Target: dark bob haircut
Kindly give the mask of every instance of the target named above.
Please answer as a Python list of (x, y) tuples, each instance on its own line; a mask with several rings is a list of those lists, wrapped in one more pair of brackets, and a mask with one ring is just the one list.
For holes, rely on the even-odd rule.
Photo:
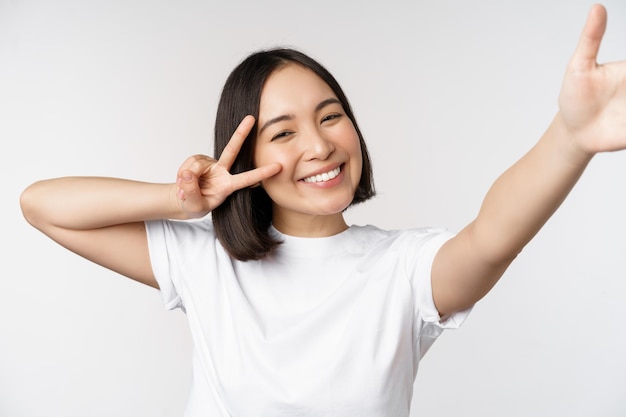
[[(360, 180), (351, 205), (362, 202), (375, 195), (371, 161), (363, 138), (348, 101), (338, 82), (322, 65), (303, 53), (293, 49), (279, 48), (255, 52), (242, 61), (230, 74), (223, 88), (216, 115), (214, 157), (219, 157), (239, 124), (246, 115), (252, 115), (258, 120), (262, 89), (268, 77), (275, 71), (290, 64), (299, 65), (314, 72), (330, 87), (342, 105), (347, 117), (352, 121), (359, 138), (363, 162)], [(272, 201), (261, 186), (242, 189), (233, 193), (219, 206), (212, 211), (212, 219), (217, 237), (225, 249), (233, 258), (244, 261), (261, 259), (280, 243), (270, 235), (269, 230), (272, 220)], [(231, 168), (231, 173), (235, 174), (254, 169), (253, 152), (258, 126), (256, 122)]]

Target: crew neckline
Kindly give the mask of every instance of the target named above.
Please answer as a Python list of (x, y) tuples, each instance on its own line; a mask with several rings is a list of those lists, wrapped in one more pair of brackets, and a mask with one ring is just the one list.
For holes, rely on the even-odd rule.
[(271, 225), (269, 230), (271, 235), (283, 243), (276, 248), (277, 254), (301, 257), (315, 257), (333, 255), (347, 251), (350, 246), (351, 238), (354, 232), (354, 226), (350, 225), (347, 229), (334, 235), (323, 237), (303, 237), (288, 235), (281, 232)]

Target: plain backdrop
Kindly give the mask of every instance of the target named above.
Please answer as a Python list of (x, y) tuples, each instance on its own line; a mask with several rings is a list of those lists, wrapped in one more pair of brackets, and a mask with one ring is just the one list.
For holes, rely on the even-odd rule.
[[(179, 164), (192, 153), (211, 153), (213, 121), (219, 94), (228, 72), (247, 54), (262, 47), (294, 46), (320, 60), (339, 80), (350, 99), (372, 155), (378, 197), (347, 212), (349, 222), (391, 228), (444, 226), (456, 232), (475, 216), (486, 191), (496, 177), (536, 142), (553, 117), (564, 68), (575, 46), (591, 2), (578, 0), (476, 1), (254, 1), (74, 0), (36, 1), (0, 0), (0, 214), (5, 223), (0, 236), (0, 417), (137, 417), (182, 416), (190, 378), (190, 340), (184, 314), (165, 311), (157, 292), (86, 261), (60, 247), (25, 223), (18, 206), (20, 191), (37, 179), (70, 175), (103, 175), (159, 182), (172, 182)], [(534, 416), (626, 416), (626, 183), (626, 152), (596, 156), (573, 193), (488, 296), (477, 305), (463, 328), (445, 333), (424, 359), (416, 380), (412, 416)], [(599, 61), (626, 59), (626, 1), (606, 0), (610, 21)]]

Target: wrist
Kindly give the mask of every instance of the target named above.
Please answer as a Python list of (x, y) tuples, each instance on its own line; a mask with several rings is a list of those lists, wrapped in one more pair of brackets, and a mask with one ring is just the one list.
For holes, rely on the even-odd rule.
[(582, 145), (581, 132), (573, 132), (568, 126), (560, 112), (554, 118), (545, 135), (552, 139), (556, 146), (558, 146), (559, 154), (570, 163), (577, 165), (587, 165), (596, 153)]
[(185, 210), (184, 205), (184, 200), (180, 199), (179, 193), (180, 187), (175, 183), (171, 183), (173, 184), (169, 184), (168, 193), (168, 215), (166, 218), (170, 219), (181, 220), (189, 220), (193, 218), (188, 211)]

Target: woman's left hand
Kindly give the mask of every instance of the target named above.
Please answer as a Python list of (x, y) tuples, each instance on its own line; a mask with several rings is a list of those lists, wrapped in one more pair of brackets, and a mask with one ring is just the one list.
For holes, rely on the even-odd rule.
[(590, 155), (600, 152), (626, 149), (626, 61), (600, 65), (597, 62), (598, 51), (606, 28), (607, 14), (603, 6), (596, 4), (591, 9), (576, 49), (568, 65), (559, 98), (560, 114), (567, 129), (580, 149)]

